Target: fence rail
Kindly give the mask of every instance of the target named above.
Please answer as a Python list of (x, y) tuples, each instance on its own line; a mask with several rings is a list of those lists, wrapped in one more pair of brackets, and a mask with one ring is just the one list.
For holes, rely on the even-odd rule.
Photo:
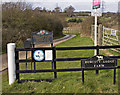
[[(57, 62), (62, 61), (76, 61), (91, 58), (89, 57), (70, 58), (56, 58), (56, 51), (67, 50), (83, 50), (96, 49), (97, 51), (97, 55), (99, 55), (99, 50), (101, 49), (120, 48), (120, 45), (117, 45), (113, 46), (94, 46), (78, 47), (53, 47), (37, 48), (25, 49), (21, 48), (17, 48), (15, 49), (16, 55), (15, 54), (16, 58), (16, 76), (19, 83), (26, 81), (44, 81), (42, 80), (48, 81), (52, 81), (52, 80), (57, 78), (57, 72), (61, 72), (76, 71), (82, 71), (82, 81), (84, 84), (84, 70), (92, 70), (96, 70), (96, 75), (98, 72), (98, 70), (113, 69), (114, 69), (114, 83), (115, 85), (115, 80), (116, 78), (115, 79), (116, 75), (115, 77), (116, 73), (116, 69), (119, 69), (120, 67), (120, 66), (103, 68), (102, 67), (100, 68), (94, 67), (96, 68), (84, 68), (83, 70), (82, 66), (81, 68), (77, 68), (61, 69), (56, 69), (56, 62), (59, 61)], [(38, 49), (36, 50), (40, 49), (39, 50), (43, 49), (46, 50), (44, 49), (49, 50), (53, 50), (53, 60), (49, 61), (42, 61), (45, 62), (52, 62), (52, 69), (50, 69), (36, 70), (36, 68), (35, 61), (32, 60), (32, 58), (30, 59), (21, 59), (20, 61), (19, 56), (19, 51), (30, 51)], [(53, 72), (54, 74), (54, 78), (52, 79), (20, 79), (20, 73), (40, 73), (42, 72)], [(19, 65), (22, 63), (29, 63), (30, 61), (31, 63), (34, 62), (34, 63), (34, 68), (33, 70), (31, 65), (31, 70), (20, 70)], [(120, 56), (108, 56), (109, 58), (120, 59)]]
[(120, 48), (120, 45), (108, 46), (110, 45), (106, 46), (90, 46), (76, 47), (46, 47), (42, 48), (44, 47), (36, 48), (32, 48), (28, 49), (22, 48), (16, 48), (15, 52), (16, 51), (30, 51), (34, 49), (47, 49), (45, 50), (50, 49), (63, 50), (80, 50), (93, 49), (103, 49), (116, 48)]

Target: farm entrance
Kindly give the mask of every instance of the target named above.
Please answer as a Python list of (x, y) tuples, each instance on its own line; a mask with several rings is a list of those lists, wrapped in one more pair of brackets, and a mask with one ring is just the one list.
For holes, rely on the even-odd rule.
[[(42, 80), (48, 81), (52, 81), (52, 80), (57, 78), (58, 72), (65, 72), (78, 71), (82, 71), (82, 81), (84, 84), (84, 71), (87, 70), (96, 70), (96, 74), (100, 73), (99, 72), (99, 70), (112, 69), (114, 69), (114, 79), (113, 83), (115, 84), (116, 80), (116, 69), (120, 68), (119, 64), (118, 66), (117, 63), (117, 59), (120, 59), (120, 56), (107, 56), (99, 55), (99, 50), (102, 49), (119, 48), (120, 48), (119, 44), (118, 46), (97, 46), (79, 47), (54, 47), (36, 48), (25, 49), (21, 48), (16, 48), (15, 52), (16, 64), (16, 75), (18, 82), (33, 81), (44, 81)], [(90, 50), (92, 49), (96, 49), (97, 51), (97, 55), (93, 57), (87, 57), (69, 58), (56, 58), (56, 51), (61, 51), (70, 50), (68, 51), (75, 50)], [(64, 61), (80, 61), (79, 64), (82, 64), (77, 68), (62, 68), (58, 69), (56, 63), (57, 62), (62, 62)], [(20, 51), (25, 52), (31, 52), (31, 56), (28, 60), (27, 56), (25, 59), (19, 59), (19, 53)], [(22, 79), (21, 75), (19, 74), (27, 74), (25, 73), (29, 74), (33, 74), (35, 73), (39, 75), (35, 77), (37, 78), (35, 79), (31, 79), (29, 76), (29, 79)], [(40, 75), (37, 73), (53, 73), (54, 77), (51, 74), (49, 80), (47, 75), (45, 79), (41, 79)], [(49, 64), (49, 67), (46, 69), (42, 69), (36, 67), (38, 66), (36, 65), (41, 64), (42, 67), (44, 63), (47, 64)], [(87, 63), (92, 65), (90, 65), (88, 66)], [(28, 69), (28, 65), (29, 67), (31, 69)], [(21, 63), (21, 68), (20, 66)]]
[[(100, 25), (97, 26), (98, 33), (96, 34), (98, 34), (97, 37), (97, 44), (101, 46), (101, 45), (106, 46), (106, 45), (110, 46), (115, 45), (120, 45), (120, 31), (115, 29), (107, 28), (105, 27), (100, 24)], [(91, 37), (94, 41), (94, 25), (92, 25), (91, 28)], [(110, 49), (118, 53), (120, 53), (120, 49), (118, 48), (114, 49)]]

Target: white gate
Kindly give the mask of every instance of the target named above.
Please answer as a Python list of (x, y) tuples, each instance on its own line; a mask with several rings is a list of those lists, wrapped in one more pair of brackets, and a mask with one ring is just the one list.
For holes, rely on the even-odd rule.
[[(119, 37), (120, 35), (120, 31), (114, 29), (108, 28), (107, 28), (103, 26), (103, 39), (102, 44), (105, 45), (120, 45), (120, 41)], [(111, 49), (113, 50), (120, 53), (120, 49)]]

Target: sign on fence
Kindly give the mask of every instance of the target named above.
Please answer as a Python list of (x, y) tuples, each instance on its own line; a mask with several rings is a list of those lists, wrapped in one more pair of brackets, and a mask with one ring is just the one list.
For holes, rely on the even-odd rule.
[(45, 60), (53, 60), (53, 51), (51, 50), (45, 50)]
[(38, 49), (37, 50), (33, 50), (32, 53), (32, 59), (36, 62), (48, 61), (52, 61), (53, 59), (53, 51), (52, 50)]
[(112, 36), (116, 36), (116, 30), (112, 29), (111, 29), (111, 34)]
[(112, 59), (108, 57), (102, 55), (99, 55), (92, 57), (88, 59), (81, 60), (81, 67), (84, 68), (104, 68), (109, 67), (107, 68), (112, 67), (118, 66), (117, 65), (117, 59)]
[(38, 61), (44, 61), (45, 59), (45, 54), (43, 50), (37, 50), (33, 52), (33, 60)]

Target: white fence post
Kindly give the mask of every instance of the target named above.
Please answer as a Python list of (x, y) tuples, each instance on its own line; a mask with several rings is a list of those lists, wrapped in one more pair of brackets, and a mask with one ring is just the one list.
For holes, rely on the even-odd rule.
[(9, 86), (10, 84), (11, 86), (12, 82), (13, 84), (16, 79), (16, 71), (15, 58), (15, 46), (16, 48), (15, 43), (10, 43), (8, 44), (7, 45), (8, 59), (8, 71), (9, 81)]
[[(95, 27), (94, 34), (94, 46), (97, 46), (97, 14), (95, 17), (95, 26), (94, 29)], [(95, 49), (94, 51), (94, 55), (97, 55), (97, 50)], [(97, 10), (98, 9), (95, 9), (95, 13)]]

